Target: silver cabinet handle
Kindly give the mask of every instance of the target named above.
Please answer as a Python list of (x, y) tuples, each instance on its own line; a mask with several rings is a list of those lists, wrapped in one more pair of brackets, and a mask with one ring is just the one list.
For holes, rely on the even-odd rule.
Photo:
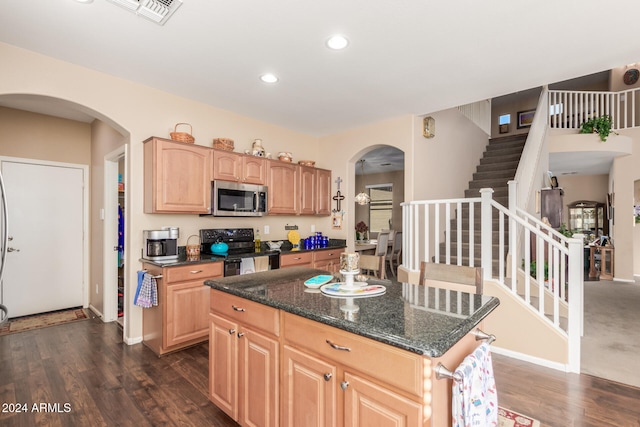
[(349, 382), (347, 381), (342, 381), (340, 385), (340, 386), (344, 392), (345, 390), (346, 392), (347, 387), (349, 386)]
[(232, 335), (236, 332), (235, 329), (229, 329), (229, 331), (228, 331), (230, 335)]
[(323, 376), (325, 381), (330, 381), (332, 377), (332, 373), (325, 373)]
[(334, 349), (343, 351), (347, 351), (350, 352), (351, 350), (350, 348), (338, 345), (333, 343), (329, 340), (327, 338), (326, 343), (328, 344)]
[(245, 334), (246, 333), (238, 333), (237, 336), (239, 338), (243, 337)]
[(197, 274), (202, 272), (204, 270), (192, 270), (191, 269), (190, 274)]
[(7, 252), (20, 252), (20, 249), (17, 249), (12, 247), (8, 247), (7, 250)]
[(244, 308), (235, 306), (236, 305), (232, 305), (233, 310), (239, 312), (244, 312), (245, 310)]

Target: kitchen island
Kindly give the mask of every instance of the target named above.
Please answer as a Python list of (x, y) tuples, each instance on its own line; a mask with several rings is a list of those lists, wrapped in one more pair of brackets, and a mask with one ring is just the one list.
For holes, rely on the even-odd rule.
[(305, 286), (303, 281), (327, 271), (295, 267), (287, 269), (204, 281), (210, 288), (210, 348), (209, 385), (210, 399), (242, 425), (275, 426), (365, 426), (374, 425), (437, 426), (450, 424), (451, 380), (437, 380), (434, 369), (438, 362), (453, 370), (478, 344), (473, 332), (499, 304), (497, 298), (414, 285), (369, 279), (369, 285), (386, 285), (385, 294), (361, 298), (336, 298)]

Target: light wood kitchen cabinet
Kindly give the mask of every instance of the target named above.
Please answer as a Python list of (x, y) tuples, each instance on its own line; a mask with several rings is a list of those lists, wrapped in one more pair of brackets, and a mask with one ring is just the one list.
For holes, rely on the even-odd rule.
[(342, 248), (337, 249), (330, 249), (314, 251), (313, 254), (313, 268), (321, 269), (329, 271), (335, 273), (339, 272), (340, 268), (340, 254), (346, 249)]
[(313, 263), (313, 252), (300, 252), (296, 253), (292, 253), (280, 255), (280, 268), (295, 267), (312, 267)]
[(272, 308), (215, 290), (210, 290), (209, 383), (209, 399), (242, 426), (251, 426), (276, 427), (279, 423), (279, 313), (277, 309)]
[[(281, 425), (285, 427), (308, 426), (338, 426), (338, 400), (337, 395), (338, 391), (335, 383), (337, 376), (337, 370), (336, 366), (295, 348), (285, 345), (283, 351), (283, 360), (284, 378), (282, 384), (282, 400), (284, 409), (282, 413)], [(305, 399), (307, 404), (299, 405), (295, 404), (301, 399)]]
[(248, 155), (222, 150), (213, 150), (213, 178), (217, 180), (221, 180), (262, 185), (266, 183), (267, 167), (266, 158)]
[(315, 168), (306, 166), (300, 166), (300, 208), (299, 213), (302, 215), (316, 215), (317, 195), (317, 174)]
[(323, 427), (327, 425), (367, 427), (373, 425), (398, 426), (411, 426), (420, 425), (423, 418), (422, 383), (424, 358), (419, 355), (400, 350), (369, 339), (334, 328), (288, 313), (283, 313), (283, 337), (284, 341), (282, 382), (283, 386), (282, 413), (283, 426), (292, 427), (298, 425)]
[(300, 183), (299, 179), (300, 167), (294, 164), (273, 160), (268, 160), (267, 184), (268, 188), (268, 212), (270, 215), (275, 214), (287, 214), (294, 215), (298, 214), (300, 203)]
[(317, 183), (317, 195), (316, 214), (327, 216), (331, 214), (331, 194), (332, 172), (329, 170), (321, 169), (317, 169), (316, 173), (317, 175), (316, 181)]
[(182, 213), (205, 214), (210, 213), (211, 188), (213, 157), (212, 149), (192, 144), (182, 143), (160, 138), (153, 137), (144, 141), (144, 213)]
[(159, 267), (152, 264), (143, 263), (143, 267), (150, 274), (157, 276), (158, 298), (158, 305), (154, 307), (143, 309), (143, 342), (159, 356), (207, 340), (209, 333), (209, 287), (204, 285), (204, 280), (223, 276), (223, 262), (217, 262), (171, 267)]

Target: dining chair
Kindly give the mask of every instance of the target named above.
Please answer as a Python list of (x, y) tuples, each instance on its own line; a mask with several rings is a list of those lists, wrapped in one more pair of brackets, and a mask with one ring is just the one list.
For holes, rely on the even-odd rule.
[(389, 268), (394, 277), (397, 277), (397, 269), (400, 264), (400, 259), (402, 248), (402, 231), (396, 231), (392, 240), (391, 246), (391, 250), (386, 255), (385, 259), (389, 266)]
[(420, 268), (419, 284), (442, 288), (457, 290), (457, 291), (470, 292), (477, 294), (482, 294), (483, 290), (483, 280), (482, 267), (477, 267), (463, 266), (444, 264), (422, 261)]
[(385, 257), (376, 255), (360, 255), (359, 260), (359, 266), (361, 273), (373, 277), (381, 279), (385, 279)]
[(392, 242), (394, 230), (384, 229), (378, 233), (377, 241), (377, 245), (375, 255), (385, 258), (387, 254), (389, 243)]

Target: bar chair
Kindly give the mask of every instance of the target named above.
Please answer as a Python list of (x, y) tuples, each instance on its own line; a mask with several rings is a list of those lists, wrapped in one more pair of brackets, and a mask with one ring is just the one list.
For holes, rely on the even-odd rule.
[(483, 290), (483, 274), (482, 267), (476, 267), (452, 265), (422, 261), (420, 268), (419, 284), (465, 292), (478, 294), (482, 294)]

